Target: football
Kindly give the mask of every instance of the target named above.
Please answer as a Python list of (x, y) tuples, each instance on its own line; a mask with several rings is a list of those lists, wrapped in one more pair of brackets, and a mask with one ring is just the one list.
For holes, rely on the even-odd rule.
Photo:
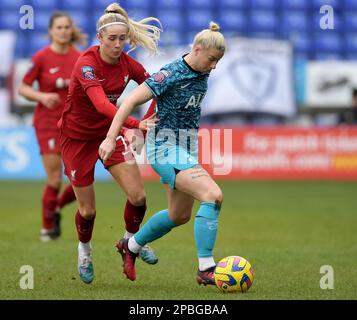
[(245, 258), (238, 256), (228, 256), (219, 261), (215, 269), (214, 274), (214, 278), (216, 286), (222, 291), (231, 293), (236, 292), (246, 292), (251, 286), (253, 282), (254, 276), (254, 271), (251, 265)]

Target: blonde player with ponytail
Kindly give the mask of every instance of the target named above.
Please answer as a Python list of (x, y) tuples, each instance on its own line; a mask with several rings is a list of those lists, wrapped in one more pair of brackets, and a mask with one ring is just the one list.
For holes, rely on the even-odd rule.
[[(76, 194), (78, 209), (75, 219), (79, 242), (78, 249), (78, 270), (81, 280), (86, 283), (91, 283), (94, 277), (91, 239), (96, 213), (94, 186), (94, 167), (99, 158), (98, 151), (100, 143), (104, 139), (117, 110), (116, 103), (129, 81), (133, 80), (140, 84), (150, 77), (142, 65), (123, 51), (125, 44), (129, 43), (132, 50), (140, 45), (154, 55), (156, 53), (161, 30), (160, 21), (155, 18), (147, 18), (137, 22), (129, 18), (127, 12), (116, 2), (107, 7), (103, 15), (97, 22), (97, 37), (100, 44), (89, 48), (79, 57), (72, 73), (71, 84), (64, 111), (60, 120), (62, 155), (65, 166), (65, 173), (68, 177)], [(144, 187), (138, 167), (125, 139), (121, 131), (117, 133), (115, 150), (104, 166), (124, 191), (127, 198), (124, 210), (125, 230), (124, 239), (138, 231), (146, 210), (146, 197)], [(125, 122), (124, 127), (146, 130), (149, 124), (156, 121), (153, 111), (155, 104), (153, 102), (145, 117), (140, 121), (134, 118), (130, 118)], [(141, 259), (150, 264), (154, 264), (159, 260), (150, 247), (146, 246), (140, 252)], [(152, 25), (148, 22), (154, 22), (160, 27)]]
[[(196, 277), (198, 284), (214, 285), (213, 273), (216, 265), (213, 256), (213, 252), (217, 231), (219, 216), (223, 199), (222, 191), (212, 178), (201, 166), (198, 161), (198, 155), (195, 149), (187, 148), (187, 136), (190, 136), (190, 147), (197, 145), (201, 103), (207, 91), (207, 82), (209, 75), (223, 56), (225, 51), (225, 41), (217, 23), (211, 22), (208, 29), (202, 31), (195, 36), (191, 52), (164, 67), (158, 72), (154, 74), (130, 94), (123, 102), (114, 119), (105, 139), (100, 146), (99, 153), (104, 162), (108, 161), (115, 149), (115, 138), (128, 117), (135, 107), (155, 97), (157, 101), (157, 112), (159, 121), (154, 130), (150, 130), (147, 140), (147, 155), (152, 167), (160, 176), (168, 195), (168, 208), (158, 212), (152, 216), (138, 232), (128, 239), (121, 239), (116, 245), (123, 257), (125, 274), (132, 281), (136, 279), (135, 260), (142, 247), (155, 240), (162, 237), (172, 229), (189, 221), (195, 199), (200, 202), (200, 207), (196, 215), (194, 225), (194, 233), (198, 259), (198, 271)], [(180, 137), (185, 137), (182, 142)]]

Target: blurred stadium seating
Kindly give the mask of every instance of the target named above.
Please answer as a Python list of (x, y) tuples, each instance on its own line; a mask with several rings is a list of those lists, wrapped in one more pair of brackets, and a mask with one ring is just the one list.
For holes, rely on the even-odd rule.
[[(293, 43), (296, 57), (312, 60), (329, 58), (342, 59), (350, 59), (357, 56), (357, 0), (223, 0), (219, 1), (209, 0), (122, 0), (120, 2), (136, 20), (148, 16), (158, 17), (162, 21), (165, 31), (161, 45), (168, 46), (186, 43), (191, 35), (207, 25), (208, 20), (212, 19), (220, 23), (223, 31), (230, 35), (235, 35), (259, 37), (270, 37), (278, 39), (289, 39)], [(40, 33), (45, 33), (47, 29), (49, 16), (55, 9), (64, 10), (70, 13), (83, 31), (89, 34), (89, 39), (93, 39), (95, 32), (95, 24), (98, 18), (110, 1), (106, 0), (84, 1), (62, 0), (0, 0), (0, 29), (10, 29), (16, 31), (18, 36), (16, 51), (16, 58), (26, 58), (32, 55), (43, 41), (35, 37)], [(335, 26), (333, 34), (324, 34), (319, 25), (320, 14), (318, 9), (325, 4), (333, 5), (334, 11), (334, 20)], [(24, 31), (19, 28), (19, 7), (25, 4), (32, 5), (35, 11), (35, 29)]]

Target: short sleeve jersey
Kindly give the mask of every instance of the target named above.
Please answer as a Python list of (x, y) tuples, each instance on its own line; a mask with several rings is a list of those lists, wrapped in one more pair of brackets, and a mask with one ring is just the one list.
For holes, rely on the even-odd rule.
[(141, 64), (126, 54), (122, 53), (117, 64), (110, 64), (102, 60), (99, 53), (99, 46), (93, 46), (86, 50), (78, 59), (73, 71), (68, 95), (64, 111), (59, 125), (63, 134), (71, 138), (79, 140), (90, 140), (103, 139), (106, 135), (112, 122), (113, 121), (97, 110), (86, 93), (87, 89), (92, 86), (101, 86), (110, 102), (115, 105), (118, 99), (131, 79), (140, 84), (146, 80), (149, 75)]
[(207, 91), (207, 83), (209, 74), (195, 71), (187, 64), (183, 57), (182, 57), (163, 67), (159, 72), (155, 73), (149, 78), (145, 82), (153, 94), (156, 98), (157, 118), (160, 119), (156, 127), (157, 131), (163, 129), (169, 129), (173, 131), (178, 139), (178, 133), (179, 129), (198, 129), (201, 112), (201, 103)]
[(34, 115), (34, 125), (37, 130), (58, 130), (57, 123), (63, 111), (68, 91), (70, 81), (70, 77), (74, 66), (81, 53), (74, 48), (72, 46), (66, 54), (60, 54), (53, 51), (49, 46), (35, 53), (31, 60), (31, 66), (23, 78), (23, 82), (31, 87), (35, 81), (38, 81), (40, 92), (53, 93), (58, 93), (60, 97), (61, 103), (57, 107), (50, 109), (40, 103), (37, 104)]

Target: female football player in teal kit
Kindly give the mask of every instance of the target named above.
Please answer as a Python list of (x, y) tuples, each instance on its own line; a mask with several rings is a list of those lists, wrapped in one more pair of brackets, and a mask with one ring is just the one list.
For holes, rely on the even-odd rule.
[(138, 87), (124, 100), (113, 121), (105, 139), (100, 145), (99, 154), (104, 162), (108, 160), (115, 149), (116, 138), (126, 118), (131, 114), (135, 107), (155, 97), (157, 102), (156, 110), (159, 121), (154, 130), (150, 131), (147, 138), (147, 156), (152, 167), (160, 176), (168, 195), (168, 208), (154, 214), (141, 229), (130, 238), (118, 240), (117, 249), (121, 253), (124, 263), (124, 272), (131, 281), (136, 279), (135, 260), (141, 247), (163, 236), (172, 229), (189, 221), (195, 198), (201, 203), (194, 222), (194, 233), (199, 263), (197, 275), (198, 284), (214, 284), (213, 272), (216, 264), (213, 257), (213, 252), (217, 231), (218, 219), (223, 198), (221, 190), (212, 178), (201, 166), (198, 162), (197, 153), (187, 148), (187, 139), (179, 139), (188, 134), (197, 143), (197, 130), (199, 126), (200, 113), (200, 104), (207, 90), (207, 82), (210, 72), (215, 69), (218, 62), (223, 56), (225, 51), (225, 37), (220, 33), (218, 24), (211, 22), (209, 28), (198, 33), (195, 37), (191, 52), (163, 67), (159, 72), (154, 74)]

